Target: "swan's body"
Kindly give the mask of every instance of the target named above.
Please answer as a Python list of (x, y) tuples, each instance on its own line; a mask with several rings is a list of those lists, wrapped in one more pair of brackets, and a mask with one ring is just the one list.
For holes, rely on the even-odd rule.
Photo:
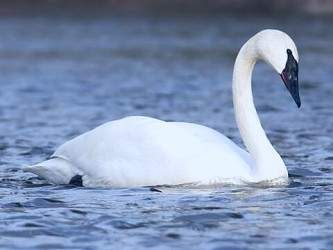
[[(190, 183), (197, 183), (206, 185), (220, 183), (229, 183), (240, 184), (246, 182), (275, 181), (286, 181), (288, 177), (286, 166), (267, 138), (262, 128), (252, 100), (251, 83), (252, 69), (257, 59), (263, 59), (274, 67), (277, 71), (283, 75), (285, 83), (290, 81), (286, 72), (291, 53), (298, 59), (297, 49), (291, 38), (281, 31), (271, 30), (265, 30), (252, 37), (242, 48), (236, 60), (234, 69), (233, 90), (236, 120), (246, 147), (249, 153), (235, 145), (231, 140), (216, 131), (204, 126), (189, 123), (173, 122), (167, 122), (147, 117), (134, 116), (106, 123), (65, 143), (59, 147), (50, 159), (33, 166), (25, 167), (24, 170), (32, 172), (56, 184), (68, 184), (74, 176), (81, 175), (84, 186), (126, 187), (133, 186), (160, 185), (166, 184), (171, 185)], [(287, 85), (297, 103), (297, 97)]]

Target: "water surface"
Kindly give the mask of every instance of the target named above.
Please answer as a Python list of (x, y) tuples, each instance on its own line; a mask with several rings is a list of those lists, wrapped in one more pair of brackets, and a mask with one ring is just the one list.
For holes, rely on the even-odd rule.
[[(332, 60), (333, 56), (331, 19), (296, 17), (244, 18), (231, 16), (216, 18), (141, 18), (137, 17), (79, 18), (0, 18), (0, 228), (0, 247), (20, 249), (52, 248), (65, 249), (82, 248), (86, 249), (107, 248), (136, 249), (145, 247), (195, 249), (269, 249), (333, 249), (333, 183), (332, 179), (333, 151), (332, 129), (333, 119)], [(300, 89), (303, 107), (298, 110), (278, 75), (267, 65), (259, 63), (255, 69), (254, 88), (255, 101), (264, 127), (273, 144), (283, 157), (291, 175), (289, 186), (281, 187), (248, 186), (244, 187), (213, 187), (205, 189), (194, 189), (159, 187), (160, 192), (155, 192), (146, 187), (134, 189), (93, 189), (51, 185), (33, 175), (20, 170), (22, 165), (36, 163), (45, 159), (63, 142), (107, 121), (130, 115), (146, 115), (162, 119), (199, 123), (215, 128), (243, 146), (234, 121), (231, 96), (232, 67), (239, 48), (252, 35), (263, 28), (279, 28), (290, 34), (298, 45), (300, 57)]]

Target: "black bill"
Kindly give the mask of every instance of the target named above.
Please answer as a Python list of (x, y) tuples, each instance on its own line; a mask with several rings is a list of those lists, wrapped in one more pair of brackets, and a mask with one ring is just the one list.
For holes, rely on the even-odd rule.
[(298, 64), (294, 57), (293, 56), (291, 50), (287, 50), (288, 57), (285, 68), (281, 73), (281, 77), (287, 88), (294, 100), (298, 107), (298, 108), (301, 106), (301, 102), (299, 94), (298, 79)]

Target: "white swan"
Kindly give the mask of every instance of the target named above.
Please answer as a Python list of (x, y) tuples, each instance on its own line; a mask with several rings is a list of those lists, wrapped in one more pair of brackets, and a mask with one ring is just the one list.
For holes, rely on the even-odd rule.
[(197, 183), (205, 185), (220, 183), (231, 183), (238, 184), (250, 182), (272, 181), (287, 182), (288, 174), (285, 164), (268, 139), (261, 125), (254, 106), (251, 87), (251, 79), (253, 67), (258, 59), (262, 59), (272, 66), (281, 76), (298, 107), (300, 107), (300, 100), (298, 90), (298, 54), (296, 46), (290, 37), (283, 32), (276, 30), (263, 30), (252, 37), (241, 49), (235, 62), (233, 76), (233, 98), (236, 120), (245, 145), (249, 153), (240, 148), (225, 136), (207, 127), (195, 124), (179, 122), (165, 122), (154, 118), (134, 116), (106, 123), (61, 145), (49, 159), (33, 166), (24, 167), (24, 171), (29, 171), (51, 182), (59, 184), (77, 183), (92, 187), (125, 187), (159, 185), (167, 184), (172, 185), (188, 183)]

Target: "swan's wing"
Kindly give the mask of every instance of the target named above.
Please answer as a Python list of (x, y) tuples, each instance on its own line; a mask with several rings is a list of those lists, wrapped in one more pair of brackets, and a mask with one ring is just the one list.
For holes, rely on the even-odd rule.
[(193, 174), (186, 162), (191, 156), (199, 153), (203, 150), (200, 141), (194, 136), (183, 128), (152, 118), (134, 116), (106, 123), (65, 143), (58, 148), (51, 157), (65, 159), (78, 169), (79, 172), (84, 173), (83, 180), (85, 186), (136, 186), (162, 184), (178, 184), (194, 180)]
[(214, 147), (218, 148), (226, 154), (235, 154), (242, 158), (246, 163), (249, 167), (253, 164), (252, 160), (248, 152), (239, 147), (232, 141), (224, 135), (220, 133), (215, 130), (205, 126), (192, 123), (178, 122), (169, 122), (171, 123), (182, 128), (183, 128), (192, 134), (201, 141), (200, 142), (206, 145), (210, 145)]

